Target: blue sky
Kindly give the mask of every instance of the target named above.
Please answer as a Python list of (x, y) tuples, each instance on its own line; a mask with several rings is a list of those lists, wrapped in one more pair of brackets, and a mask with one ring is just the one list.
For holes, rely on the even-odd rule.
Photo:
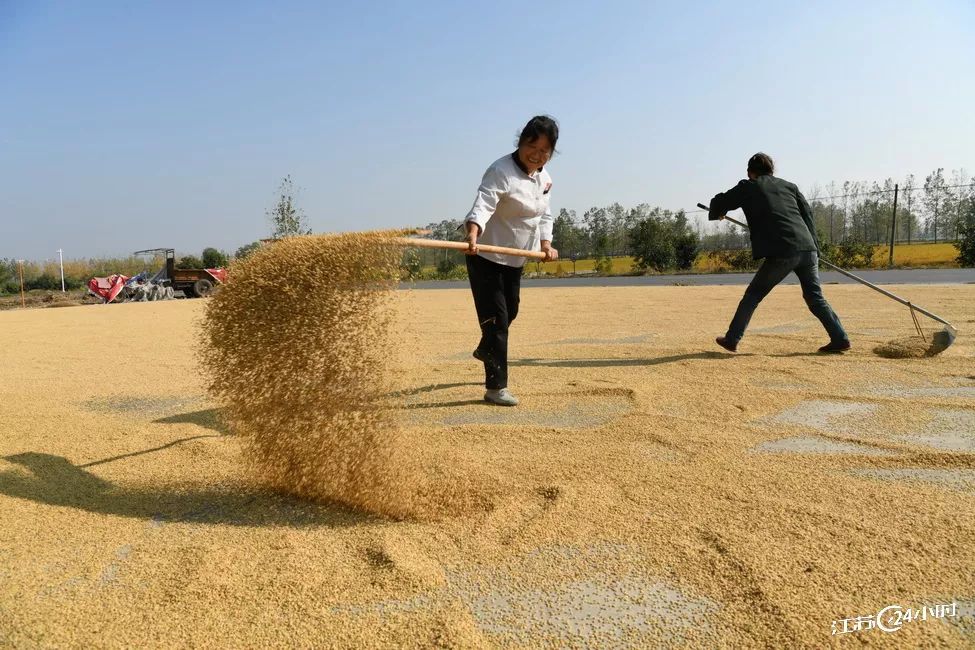
[(283, 175), (290, 174), (300, 189), (297, 198), (315, 232), (417, 225), (465, 215), (486, 165), (512, 149), (515, 134), (530, 116), (548, 112), (561, 122), (560, 154), (551, 163), (554, 208), (585, 209), (614, 202), (687, 209), (740, 179), (748, 155), (762, 149), (776, 158), (780, 175), (808, 188), (815, 183), (924, 175), (937, 167), (975, 169), (975, 4), (968, 0), (917, 2), (538, 2), (149, 2), (56, 2), (0, 0), (0, 257), (51, 259), (60, 247), (69, 258), (125, 254), (137, 249), (172, 245), (181, 253), (197, 253), (206, 245), (232, 251), (270, 232), (265, 215)]

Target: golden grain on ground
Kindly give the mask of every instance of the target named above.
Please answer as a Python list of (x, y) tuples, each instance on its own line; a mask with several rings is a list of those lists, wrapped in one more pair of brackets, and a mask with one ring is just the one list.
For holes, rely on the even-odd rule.
[[(326, 646), (331, 647), (818, 647), (853, 643), (870, 647), (972, 647), (975, 592), (975, 384), (972, 309), (975, 285), (924, 287), (925, 306), (960, 326), (958, 342), (937, 357), (891, 360), (874, 355), (872, 348), (914, 327), (904, 308), (861, 286), (826, 286), (826, 293), (853, 338), (854, 350), (838, 357), (813, 353), (826, 337), (804, 306), (799, 287), (779, 286), (759, 309), (736, 356), (713, 348), (741, 296), (741, 287), (527, 288), (511, 340), (512, 384), (523, 404), (505, 410), (480, 403), (482, 372), (470, 355), (478, 330), (467, 289), (401, 292), (389, 303), (394, 341), (403, 343), (390, 374), (386, 415), (425, 477), (463, 478), (473, 493), (489, 495), (490, 509), (461, 509), (451, 517), (398, 520), (270, 492), (241, 467), (245, 436), (230, 434), (216, 402), (209, 400), (193, 353), (203, 300), (4, 312), (0, 322), (9, 344), (0, 348), (0, 428), (0, 645), (16, 647)], [(882, 610), (957, 602), (955, 618), (913, 620), (892, 634), (873, 629), (833, 637), (831, 622)], [(287, 277), (268, 279), (268, 291), (277, 291)], [(275, 353), (288, 354), (287, 344), (268, 340)], [(918, 287), (898, 287), (896, 293), (914, 296)]]
[(930, 344), (918, 336), (901, 338), (889, 341), (875, 347), (874, 352), (882, 357), (895, 359), (900, 358), (921, 358), (927, 356)]

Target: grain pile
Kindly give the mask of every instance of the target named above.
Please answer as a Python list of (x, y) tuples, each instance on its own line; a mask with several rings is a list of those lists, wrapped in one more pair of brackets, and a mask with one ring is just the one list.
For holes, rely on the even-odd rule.
[(897, 359), (932, 357), (938, 355), (951, 345), (954, 335), (949, 335), (948, 330), (934, 333), (931, 342), (917, 336), (905, 337), (885, 342), (873, 348), (874, 353), (881, 357)]
[(898, 359), (903, 358), (922, 358), (929, 355), (928, 352), (929, 346), (927, 342), (916, 336), (891, 340), (874, 347), (874, 353), (881, 357)]
[(270, 488), (312, 500), (338, 502), (385, 516), (400, 517), (430, 513), (432, 495), (422, 486), (418, 457), (410, 454), (388, 403), (390, 360), (399, 343), (391, 337), (395, 310), (392, 306), (401, 250), (390, 242), (397, 232), (373, 232), (288, 238), (265, 247), (232, 268), (232, 280), (209, 301), (204, 318), (202, 361), (211, 395), (226, 406), (226, 419), (244, 441), (245, 457), (260, 480)]

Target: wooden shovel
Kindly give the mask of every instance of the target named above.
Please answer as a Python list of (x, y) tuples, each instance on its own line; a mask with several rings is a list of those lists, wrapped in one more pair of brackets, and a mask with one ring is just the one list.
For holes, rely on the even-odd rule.
[[(448, 249), (462, 251), (466, 251), (469, 247), (467, 242), (424, 239), (418, 238), (403, 237), (395, 239), (399, 245), (423, 248)], [(539, 251), (530, 251), (521, 249), (479, 244), (477, 246), (479, 252), (483, 252), (509, 255), (541, 260), (545, 259), (546, 253)]]

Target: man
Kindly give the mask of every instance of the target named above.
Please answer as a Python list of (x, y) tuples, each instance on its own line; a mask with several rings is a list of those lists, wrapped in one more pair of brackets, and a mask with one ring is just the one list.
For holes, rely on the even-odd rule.
[(716, 342), (727, 351), (735, 352), (754, 311), (767, 294), (791, 272), (795, 272), (801, 284), (803, 296), (810, 311), (820, 320), (830, 337), (830, 342), (818, 349), (824, 353), (839, 353), (850, 349), (851, 344), (840, 322), (823, 295), (818, 276), (818, 245), (809, 205), (795, 184), (773, 176), (774, 166), (772, 159), (764, 153), (757, 153), (749, 159), (747, 168), (748, 180), (742, 180), (731, 190), (716, 195), (710, 202), (709, 220), (720, 220), (731, 210), (742, 208), (749, 226), (753, 257), (764, 260), (746, 290), (725, 336), (716, 338)]

